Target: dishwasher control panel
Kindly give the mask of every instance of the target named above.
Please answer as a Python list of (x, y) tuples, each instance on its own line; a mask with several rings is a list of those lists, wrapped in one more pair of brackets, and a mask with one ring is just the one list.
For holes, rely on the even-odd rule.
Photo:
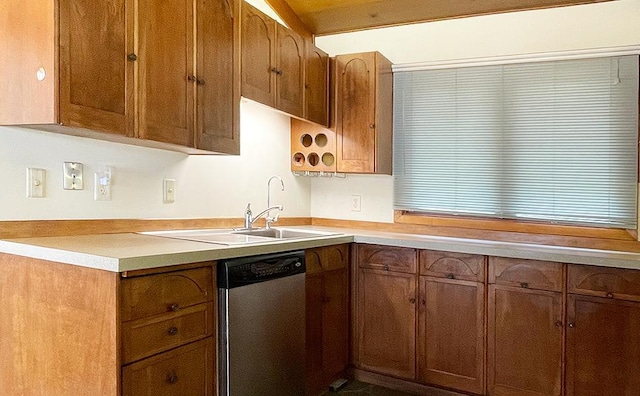
[(293, 275), (305, 272), (304, 251), (298, 251), (288, 253), (246, 257), (235, 259), (223, 260), (218, 263), (218, 288), (228, 289)]

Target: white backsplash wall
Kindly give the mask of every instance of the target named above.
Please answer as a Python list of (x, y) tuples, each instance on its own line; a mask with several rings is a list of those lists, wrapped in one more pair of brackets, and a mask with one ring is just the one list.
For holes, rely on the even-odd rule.
[[(283, 217), (308, 217), (310, 213), (310, 180), (291, 175), (289, 164), (290, 138), (289, 117), (257, 104), (243, 100), (241, 104), (241, 156), (191, 156), (180, 153), (11, 127), (0, 127), (0, 179), (3, 183), (0, 193), (0, 220), (80, 219), (125, 218), (241, 218), (247, 203), (251, 201), (254, 211), (262, 211), (266, 206), (267, 182), (270, 176), (279, 175), (284, 179), (285, 191), (281, 192), (278, 185), (272, 183), (272, 204), (284, 204)], [(112, 201), (95, 201), (93, 197), (94, 172), (104, 165), (113, 166)], [(84, 164), (84, 189), (79, 191), (62, 190), (62, 165), (65, 160)], [(26, 167), (46, 168), (46, 198), (26, 198)], [(168, 204), (163, 203), (163, 182), (165, 178), (176, 180), (176, 202)]]
[[(453, 60), (601, 48), (623, 46), (640, 45), (640, 0), (619, 0), (609, 2), (457, 19), (317, 37), (316, 45), (331, 55), (372, 51), (379, 51), (396, 64), (407, 63)], [(351, 175), (344, 179), (313, 178), (311, 188), (311, 216), (339, 219), (393, 222), (393, 187), (392, 176)], [(351, 195), (361, 195), (361, 212), (350, 211)]]

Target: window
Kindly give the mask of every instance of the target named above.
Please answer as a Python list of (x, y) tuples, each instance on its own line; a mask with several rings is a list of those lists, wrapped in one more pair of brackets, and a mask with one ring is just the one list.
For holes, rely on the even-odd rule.
[(638, 109), (638, 56), (630, 56), (429, 70), (396, 71), (394, 75), (394, 203), (397, 210), (438, 214), (465, 215), (618, 228), (636, 228)]

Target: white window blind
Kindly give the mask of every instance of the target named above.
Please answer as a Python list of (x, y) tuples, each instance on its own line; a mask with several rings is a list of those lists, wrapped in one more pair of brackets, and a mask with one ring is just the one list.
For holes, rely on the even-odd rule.
[(394, 77), (394, 190), (396, 209), (441, 214), (457, 214), (610, 227), (636, 228), (638, 109), (638, 55), (616, 57), (445, 69), (395, 72)]

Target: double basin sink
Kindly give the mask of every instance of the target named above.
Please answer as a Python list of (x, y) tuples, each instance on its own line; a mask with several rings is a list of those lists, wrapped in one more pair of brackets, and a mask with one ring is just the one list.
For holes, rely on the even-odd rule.
[(292, 240), (316, 238), (339, 235), (338, 233), (280, 228), (262, 229), (239, 230), (235, 231), (231, 230), (217, 229), (189, 230), (167, 231), (141, 232), (141, 234), (177, 239), (226, 245), (239, 245), (274, 242), (277, 241)]

